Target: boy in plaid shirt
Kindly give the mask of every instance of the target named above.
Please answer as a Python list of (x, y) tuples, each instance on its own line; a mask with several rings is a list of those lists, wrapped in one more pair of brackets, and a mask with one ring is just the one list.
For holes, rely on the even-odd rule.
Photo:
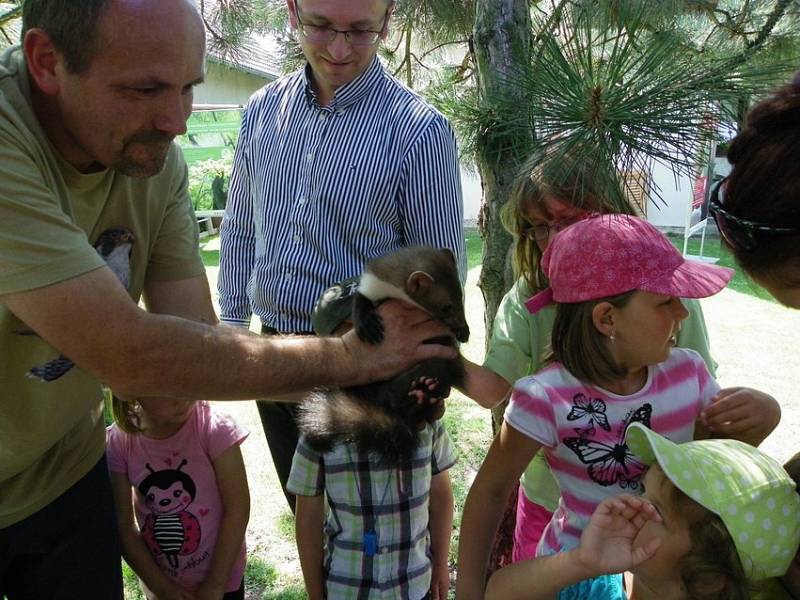
[[(453, 515), (453, 496), (448, 469), (456, 462), (452, 442), (440, 420), (420, 424), (419, 443), (409, 457), (390, 462), (371, 452), (359, 451), (354, 443), (338, 443), (326, 454), (313, 450), (302, 435), (296, 450), (286, 490), (296, 495), (296, 539), (309, 600), (362, 600), (381, 599), (404, 600), (446, 600), (449, 586), (448, 557)], [(324, 334), (336, 330), (348, 313), (342, 309), (343, 298), (326, 305), (322, 300), (315, 309), (315, 330)]]

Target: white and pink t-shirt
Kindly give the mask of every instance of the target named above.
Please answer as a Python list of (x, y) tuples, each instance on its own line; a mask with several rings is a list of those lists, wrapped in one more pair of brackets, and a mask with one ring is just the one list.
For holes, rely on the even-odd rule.
[[(125, 433), (114, 424), (107, 429), (107, 458), (110, 471), (126, 474), (135, 491), (134, 503), (137, 521), (144, 539), (160, 568), (175, 581), (190, 588), (199, 585), (207, 576), (223, 512), (223, 508), (212, 462), (229, 448), (244, 441), (248, 433), (226, 414), (216, 411), (208, 402), (197, 402), (188, 420), (177, 433), (166, 439), (154, 439)], [(246, 549), (243, 543), (225, 588), (226, 592), (239, 590), (246, 563)]]
[(692, 350), (675, 348), (665, 362), (649, 367), (645, 385), (635, 394), (622, 396), (580, 381), (557, 362), (534, 375), (517, 380), (505, 416), (506, 424), (543, 445), (545, 457), (559, 483), (561, 494), (559, 505), (544, 533), (536, 555), (548, 555), (577, 546), (581, 534), (595, 508), (605, 498), (622, 493), (640, 493), (639, 480), (647, 468), (633, 456), (624, 441), (627, 428), (632, 421), (641, 423), (676, 443), (693, 440), (696, 419), (720, 388), (708, 371), (701, 357)]

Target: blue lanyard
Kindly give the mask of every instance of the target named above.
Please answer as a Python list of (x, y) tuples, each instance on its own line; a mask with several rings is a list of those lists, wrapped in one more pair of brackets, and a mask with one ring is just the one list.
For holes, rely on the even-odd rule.
[[(377, 520), (377, 516), (384, 504), (392, 478), (393, 470), (387, 471), (387, 479), (380, 502), (374, 510), (373, 526), (370, 531), (364, 532), (362, 540), (363, 546), (363, 551), (366, 556), (373, 556), (377, 553), (378, 541), (378, 536), (374, 526), (374, 521)], [(360, 486), (358, 472), (355, 472), (354, 477), (357, 491), (361, 505), (363, 506), (363, 497)], [(354, 465), (349, 445), (345, 445), (349, 462)], [(367, 459), (369, 463), (369, 457), (367, 454)], [(370, 471), (370, 480), (371, 478), (371, 469)]]

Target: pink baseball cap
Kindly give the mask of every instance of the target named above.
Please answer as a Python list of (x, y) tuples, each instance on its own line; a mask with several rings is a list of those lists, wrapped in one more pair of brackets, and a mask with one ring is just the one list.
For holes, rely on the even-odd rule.
[(551, 240), (542, 258), (542, 267), (550, 282), (550, 287), (529, 299), (525, 304), (529, 312), (534, 313), (553, 301), (561, 303), (577, 303), (621, 294), (633, 290), (637, 290), (682, 298), (699, 298), (711, 296), (722, 290), (735, 273), (732, 269), (695, 261), (686, 260), (667, 238), (647, 221), (627, 215), (602, 215), (585, 219), (562, 230)]

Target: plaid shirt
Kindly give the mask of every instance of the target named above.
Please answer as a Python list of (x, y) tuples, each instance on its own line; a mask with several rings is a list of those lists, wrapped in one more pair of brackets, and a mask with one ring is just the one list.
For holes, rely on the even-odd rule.
[[(358, 452), (353, 444), (340, 444), (324, 455), (313, 451), (301, 437), (295, 454), (287, 489), (296, 495), (318, 496), (326, 492), (329, 508), (325, 529), (325, 570), (327, 597), (332, 600), (349, 600), (386, 599), (421, 600), (428, 593), (431, 582), (431, 559), (429, 526), (429, 497), (431, 477), (450, 468), (455, 461), (452, 443), (441, 421), (436, 421), (434, 425), (427, 425), (420, 435), (420, 443), (408, 465), (382, 464), (373, 455)], [(364, 534), (375, 531), (377, 538), (374, 556), (367, 555)]]

